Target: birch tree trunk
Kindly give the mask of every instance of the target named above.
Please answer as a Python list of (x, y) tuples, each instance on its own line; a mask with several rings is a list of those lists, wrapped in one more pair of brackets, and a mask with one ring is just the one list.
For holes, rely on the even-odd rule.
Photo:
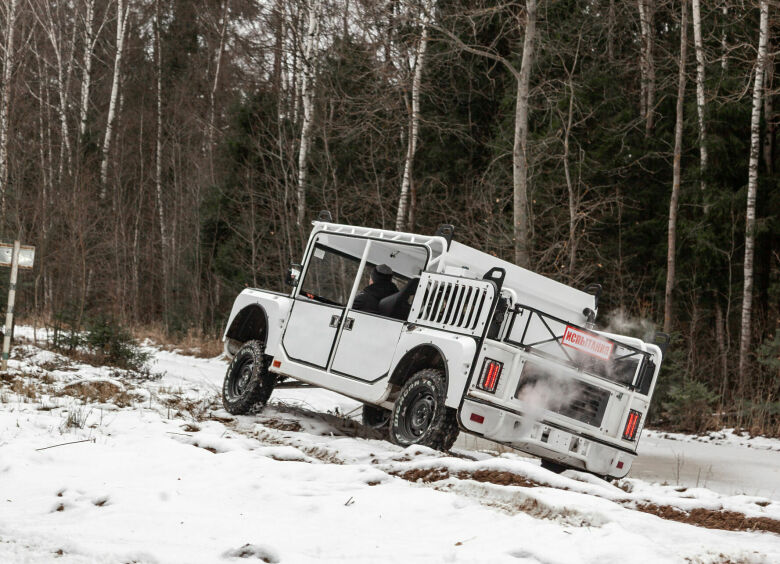
[(114, 127), (116, 119), (118, 99), (119, 95), (122, 61), (123, 48), (126, 31), (127, 20), (129, 13), (129, 0), (117, 0), (116, 46), (112, 85), (108, 114), (102, 152), (101, 169), (100, 173), (101, 185), (100, 198), (104, 199), (106, 195), (106, 187), (108, 172), (108, 166)]
[(7, 8), (7, 15), (5, 41), (3, 56), (3, 75), (2, 90), (0, 90), (0, 220), (4, 219), (8, 179), (8, 126), (10, 107), (11, 85), (12, 68), (14, 64), (14, 36), (16, 13), (19, 0), (11, 0)]
[(80, 104), (79, 129), (79, 138), (82, 140), (86, 132), (91, 84), (91, 74), (93, 54), (96, 40), (94, 34), (94, 10), (95, 0), (86, 0), (85, 24), (84, 39), (84, 47), (82, 59), (83, 69)]
[(528, 126), (528, 107), (531, 67), (533, 63), (535, 38), (536, 34), (536, 0), (526, 0), (526, 25), (520, 71), (517, 82), (514, 139), (513, 152), (513, 222), (515, 263), (520, 266), (526, 268), (530, 267), (530, 258), (528, 244), (529, 224), (528, 193), (528, 159), (527, 148)]
[(225, 42), (228, 22), (228, 15), (230, 0), (225, 0), (220, 31), (220, 39), (216, 59), (214, 77), (209, 99), (208, 147), (209, 153), (209, 161), (212, 183), (215, 182), (214, 175), (213, 152), (215, 131), (216, 129), (216, 97), (219, 85), (220, 69), (225, 46)]
[(296, 224), (301, 227), (304, 222), (306, 207), (306, 186), (308, 175), (308, 153), (310, 149), (314, 106), (315, 50), (317, 42), (319, 6), (320, 0), (311, 0), (308, 13), (308, 27), (303, 57), (303, 75), (301, 85), (301, 93), (303, 109), (303, 121), (302, 125), (298, 161), (297, 211)]
[(678, 207), (681, 177), (681, 161), (683, 126), (683, 113), (686, 77), (687, 33), (687, 0), (683, 0), (681, 7), (681, 20), (680, 53), (678, 87), (676, 109), (675, 138), (673, 161), (673, 181), (670, 202), (668, 225), (668, 240), (667, 273), (665, 292), (664, 323), (664, 332), (669, 333), (672, 325), (673, 292), (675, 281), (676, 257), (676, 234)]
[[(701, 25), (700, 0), (692, 0), (692, 11), (695, 53), (697, 62), (696, 85), (697, 109), (699, 132), (700, 158), (700, 187), (703, 195), (706, 199), (706, 178), (708, 159), (706, 143), (705, 100), (705, 92), (704, 88), (705, 80), (705, 66)], [(707, 211), (707, 207), (705, 203), (705, 212)]]
[(170, 252), (165, 219), (165, 210), (162, 189), (162, 161), (163, 157), (162, 134), (162, 73), (160, 0), (155, 0), (155, 22), (154, 26), (155, 42), (156, 99), (156, 141), (155, 164), (155, 190), (161, 245), (161, 262), (163, 285), (162, 297), (163, 317), (164, 321), (167, 320), (167, 313), (169, 286), (169, 268)]
[(412, 178), (414, 159), (418, 138), (420, 107), (419, 103), (421, 83), (428, 38), (427, 17), (427, 9), (424, 10), (421, 33), (415, 56), (414, 71), (412, 86), (411, 115), (409, 130), (407, 151), (395, 226), (396, 231), (402, 231), (404, 227), (404, 222), (407, 216), (407, 205), (410, 188), (413, 182)]
[(752, 297), (753, 281), (753, 264), (754, 258), (756, 198), (758, 179), (759, 149), (760, 141), (760, 123), (763, 89), (763, 82), (767, 56), (768, 30), (768, 0), (760, 0), (760, 28), (753, 94), (751, 121), (751, 143), (749, 160), (748, 181), (744, 267), (744, 279), (739, 360), (739, 391), (743, 392), (749, 362), (748, 358), (751, 338)]

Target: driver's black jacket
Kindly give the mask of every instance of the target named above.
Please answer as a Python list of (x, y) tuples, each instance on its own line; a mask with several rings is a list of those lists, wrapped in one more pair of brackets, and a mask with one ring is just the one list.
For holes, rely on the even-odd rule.
[(379, 313), (379, 302), (384, 298), (398, 292), (398, 289), (392, 281), (379, 281), (375, 283), (368, 285), (357, 294), (354, 300), (352, 310), (362, 311), (375, 314)]

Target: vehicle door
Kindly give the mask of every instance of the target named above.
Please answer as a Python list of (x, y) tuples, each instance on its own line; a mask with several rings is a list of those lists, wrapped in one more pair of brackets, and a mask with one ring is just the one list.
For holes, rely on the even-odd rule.
[(324, 233), (317, 236), (313, 243), (301, 281), (296, 289), (292, 308), (282, 341), (287, 355), (292, 360), (325, 369), (328, 363), (346, 306), (350, 298), (366, 243), (364, 239)]
[[(388, 375), (400, 336), (405, 324), (408, 313), (403, 317), (392, 317), (387, 314), (347, 309), (343, 327), (337, 343), (330, 370), (334, 374), (371, 383), (376, 382)], [(359, 290), (365, 289), (369, 285), (370, 275), (376, 265), (387, 264), (394, 272), (393, 281), (399, 291), (414, 278), (419, 277), (421, 272), (426, 266), (428, 255), (427, 247), (373, 240), (367, 245)]]

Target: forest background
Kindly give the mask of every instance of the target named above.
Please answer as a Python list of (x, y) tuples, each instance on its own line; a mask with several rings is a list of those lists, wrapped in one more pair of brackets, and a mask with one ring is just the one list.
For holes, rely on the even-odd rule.
[(174, 339), (193, 332), (217, 339), (236, 293), (247, 286), (281, 290), (287, 265), (299, 260), (313, 218), (324, 208), (339, 222), (432, 234), (441, 223), (454, 223), (458, 240), (576, 287), (598, 282), (604, 286), (598, 324), (645, 336), (657, 327), (674, 335), (653, 406), (654, 423), (688, 431), (734, 426), (756, 433), (780, 434), (780, 205), (775, 68), (780, 4), (766, 0), (526, 0), (521, 2), (437, 0), (3, 0), (0, 13), (0, 239), (37, 246), (35, 269), (20, 276), (17, 316), (78, 329), (98, 319), (130, 327), (152, 327)]

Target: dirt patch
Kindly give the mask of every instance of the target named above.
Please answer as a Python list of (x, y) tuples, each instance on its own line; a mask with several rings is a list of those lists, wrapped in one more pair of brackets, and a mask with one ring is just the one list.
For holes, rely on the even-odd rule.
[(723, 510), (714, 510), (702, 508), (696, 508), (689, 511), (684, 511), (674, 507), (651, 504), (642, 504), (635, 507), (637, 510), (656, 515), (668, 520), (672, 520), (706, 528), (736, 531), (765, 531), (780, 534), (780, 521), (765, 517), (750, 517), (738, 512)]
[(453, 476), (462, 480), (470, 480), (504, 486), (536, 487), (545, 485), (517, 474), (506, 471), (491, 470), (461, 471), (453, 475), (447, 469), (440, 467), (433, 467), (431, 468), (421, 468), (413, 469), (403, 472), (393, 472), (392, 474), (408, 481), (415, 482), (431, 483), (447, 479)]
[(520, 475), (505, 471), (489, 470), (478, 470), (474, 472), (459, 472), (456, 476), (460, 479), (471, 479), (480, 482), (486, 482), (498, 485), (509, 486), (534, 487), (545, 485), (531, 480)]
[(431, 483), (447, 479), (451, 476), (448, 470), (440, 467), (435, 467), (431, 468), (423, 468), (413, 469), (403, 472), (390, 472), (391, 474), (402, 478), (407, 481), (414, 482)]

